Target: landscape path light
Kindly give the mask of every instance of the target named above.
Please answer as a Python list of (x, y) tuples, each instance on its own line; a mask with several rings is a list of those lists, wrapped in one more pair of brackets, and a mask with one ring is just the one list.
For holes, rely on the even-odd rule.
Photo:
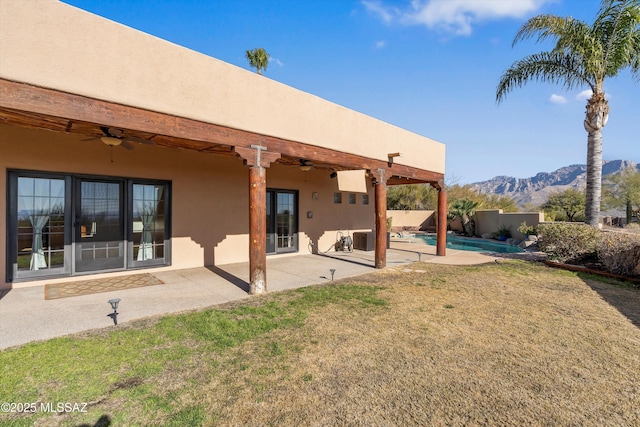
[(119, 303), (122, 300), (119, 298), (116, 298), (108, 300), (108, 302), (111, 306), (111, 308), (115, 311), (107, 316), (112, 318), (114, 322), (114, 325), (117, 325), (117, 317), (118, 313), (117, 310)]

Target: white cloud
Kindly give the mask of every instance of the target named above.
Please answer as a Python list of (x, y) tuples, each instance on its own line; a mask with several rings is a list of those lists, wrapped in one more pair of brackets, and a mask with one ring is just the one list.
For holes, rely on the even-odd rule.
[(269, 63), (273, 63), (281, 67), (285, 66), (284, 65), (280, 60), (276, 58), (270, 57), (269, 59)]
[[(593, 93), (591, 89), (587, 89), (582, 91), (577, 95), (576, 94), (576, 99), (580, 101), (586, 101), (590, 99)], [(609, 100), (611, 99), (611, 95), (610, 94), (605, 92), (605, 99)]]
[(474, 25), (481, 21), (496, 20), (507, 18), (522, 18), (536, 11), (544, 4), (551, 0), (411, 0), (406, 8), (402, 10), (395, 7), (385, 6), (380, 0), (362, 0), (362, 3), (369, 12), (375, 14), (386, 23), (397, 22), (406, 25), (423, 25), (430, 29), (440, 30), (457, 35), (467, 36), (471, 34)]
[(364, 5), (368, 12), (378, 16), (382, 20), (387, 23), (391, 22), (398, 14), (399, 12), (397, 9), (383, 6), (379, 0), (362, 0), (362, 4)]
[(568, 102), (566, 98), (563, 96), (555, 94), (552, 94), (549, 99), (550, 102), (558, 105), (565, 104)]
[(375, 48), (380, 49), (384, 48), (386, 45), (386, 41), (382, 40), (375, 42)]
[(588, 100), (592, 95), (593, 93), (591, 89), (586, 89), (588, 90), (584, 90), (577, 95), (576, 98), (577, 100), (584, 101)]

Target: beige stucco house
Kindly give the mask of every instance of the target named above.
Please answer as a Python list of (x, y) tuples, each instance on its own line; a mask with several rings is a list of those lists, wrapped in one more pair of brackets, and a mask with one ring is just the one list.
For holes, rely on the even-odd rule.
[[(429, 183), (441, 190), (445, 169), (445, 145), (329, 102), (251, 72), (157, 38), (55, 0), (3, 1), (0, 8), (0, 170), (0, 287), (14, 287), (83, 278), (149, 269), (177, 269), (249, 261), (252, 291), (259, 292), (266, 288), (266, 257), (303, 254), (332, 247), (338, 232), (376, 230), (376, 267), (385, 267), (386, 186), (402, 183)], [(440, 192), (440, 214), (445, 215), (446, 195)], [(444, 256), (444, 240), (437, 251)]]

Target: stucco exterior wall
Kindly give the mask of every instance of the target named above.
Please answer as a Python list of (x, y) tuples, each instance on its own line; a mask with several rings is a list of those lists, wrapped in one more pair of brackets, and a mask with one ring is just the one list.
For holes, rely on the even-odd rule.
[(476, 232), (477, 237), (483, 234), (496, 232), (502, 226), (508, 227), (511, 231), (512, 237), (521, 240), (525, 238), (517, 229), (522, 223), (526, 221), (527, 225), (535, 226), (544, 221), (544, 213), (540, 212), (512, 213), (504, 213), (500, 210), (479, 210), (475, 212)]
[(387, 210), (387, 218), (392, 217), (392, 228), (394, 229), (408, 227), (421, 229), (420, 228), (435, 226), (435, 211), (431, 210)]
[[(83, 136), (0, 125), (0, 236), (0, 241), (6, 242), (7, 213), (7, 170), (11, 169), (120, 177), (168, 180), (172, 182), (172, 265), (163, 269), (177, 269), (248, 261), (249, 170), (237, 157), (206, 154), (134, 143), (134, 149), (110, 148), (99, 141), (82, 141)], [(274, 164), (266, 170), (268, 188), (298, 190), (299, 226), (299, 251), (295, 254), (309, 254), (309, 239), (313, 240), (323, 252), (334, 243), (337, 231), (371, 230), (374, 219), (373, 189), (368, 182), (369, 205), (362, 205), (361, 194), (356, 195), (357, 204), (349, 205), (347, 195), (343, 193), (343, 204), (333, 204), (333, 193), (338, 191), (337, 180), (329, 178), (330, 171), (314, 169), (306, 173), (296, 167)], [(0, 288), (6, 285), (6, 247), (3, 242), (0, 260)], [(15, 283), (15, 286), (26, 286), (43, 282), (36, 282)], [(307, 218), (307, 211), (313, 212), (313, 218)], [(113, 150), (113, 164), (109, 151)]]
[(0, 10), (0, 77), (7, 79), (165, 113), (245, 130), (386, 161), (388, 153), (400, 152), (403, 156), (393, 159), (396, 163), (439, 173), (445, 172), (445, 146), (440, 143), (354, 111), (248, 71), (54, 0), (3, 1)]

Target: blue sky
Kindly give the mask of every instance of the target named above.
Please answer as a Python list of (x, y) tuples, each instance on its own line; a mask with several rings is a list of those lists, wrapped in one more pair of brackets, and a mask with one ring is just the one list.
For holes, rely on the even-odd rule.
[[(571, 164), (585, 164), (587, 135), (582, 126), (586, 102), (582, 89), (566, 92), (561, 86), (533, 83), (511, 92), (500, 105), (495, 103), (495, 90), (501, 74), (516, 60), (550, 47), (523, 41), (512, 49), (511, 43), (518, 29), (529, 17), (543, 13), (572, 16), (591, 23), (601, 4), (596, 0), (226, 0), (64, 0), (70, 4), (243, 68), (249, 68), (243, 52), (261, 46), (271, 54), (271, 62), (264, 76), (444, 143), (447, 147), (447, 181), (463, 184), (489, 179), (499, 174), (523, 178)], [(640, 163), (640, 118), (637, 105), (640, 93), (640, 82), (634, 82), (627, 70), (605, 84), (611, 108), (609, 121), (603, 132), (605, 160), (625, 159)]]

